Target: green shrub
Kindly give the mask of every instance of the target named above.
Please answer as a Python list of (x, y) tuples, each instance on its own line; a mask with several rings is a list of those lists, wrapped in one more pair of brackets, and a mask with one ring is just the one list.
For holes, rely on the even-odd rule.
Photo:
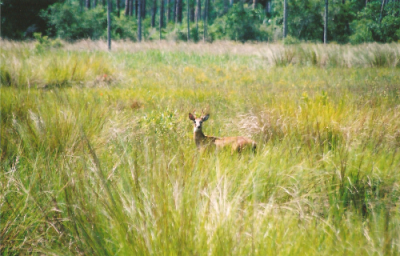
[(372, 42), (373, 40), (371, 31), (368, 24), (372, 22), (371, 21), (365, 19), (361, 20), (353, 21), (351, 24), (352, 29), (354, 32), (350, 37), (350, 42), (353, 44), (357, 44), (361, 43)]
[(50, 6), (46, 11), (42, 11), (41, 15), (48, 23), (50, 27), (49, 32), (50, 35), (57, 36), (64, 39), (73, 40), (84, 38), (98, 39), (101, 37), (105, 30), (107, 22), (105, 9), (101, 6), (82, 12), (78, 2), (67, 3), (61, 4), (60, 2)]
[(300, 40), (295, 37), (288, 35), (285, 39), (284, 37), (283, 44), (286, 45), (293, 45), (300, 44)]
[(260, 31), (259, 24), (261, 24), (261, 14), (258, 9), (253, 9), (242, 3), (237, 3), (232, 6), (226, 15), (219, 19), (217, 19), (210, 30), (213, 39), (227, 39), (244, 42), (251, 40), (260, 40)]
[(10, 80), (12, 80), (10, 72), (6, 69), (5, 65), (3, 65), (1, 66), (0, 75), (0, 86), (10, 86), (12, 81)]
[[(123, 39), (129, 39), (133, 41), (137, 41), (137, 24), (136, 20), (131, 17), (127, 17), (123, 15), (120, 16), (122, 17), (115, 17), (111, 23), (112, 27), (112, 37), (114, 40)], [(104, 30), (103, 37), (106, 38), (106, 30)]]
[(34, 33), (34, 36), (37, 41), (35, 45), (35, 50), (38, 52), (43, 52), (44, 50), (48, 50), (51, 48), (59, 48), (63, 46), (61, 40), (58, 38), (53, 40), (48, 38), (48, 36), (42, 36), (42, 34), (40, 33)]

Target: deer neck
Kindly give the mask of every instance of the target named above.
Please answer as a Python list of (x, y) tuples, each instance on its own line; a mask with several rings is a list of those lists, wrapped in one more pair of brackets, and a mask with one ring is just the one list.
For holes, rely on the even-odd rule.
[(197, 147), (201, 147), (200, 146), (202, 143), (206, 138), (206, 137), (202, 131), (200, 129), (199, 131), (195, 131), (194, 134), (194, 139)]
[(199, 130), (194, 132), (194, 136), (195, 142), (197, 147), (199, 147), (204, 144), (210, 143), (215, 141), (216, 138), (214, 137), (203, 135), (205, 134), (201, 131), (203, 130)]

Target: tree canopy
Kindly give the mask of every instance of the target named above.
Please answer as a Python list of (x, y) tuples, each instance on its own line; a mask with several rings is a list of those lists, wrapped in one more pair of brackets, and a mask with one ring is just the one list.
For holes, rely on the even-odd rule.
[[(208, 41), (220, 39), (243, 41), (275, 41), (283, 38), (283, 0), (237, 1), (218, 0), (210, 1), (180, 0), (140, 0), (142, 4), (138, 4), (138, 0), (112, 0), (112, 38), (117, 39), (126, 39), (137, 40), (138, 21), (137, 17), (139, 5), (141, 10), (142, 34), (144, 40), (153, 40), (161, 37), (178, 40), (187, 40), (188, 36), (193, 41), (201, 40), (205, 34)], [(75, 40), (84, 38), (97, 39), (104, 39), (107, 35), (107, 14), (105, 0), (3, 0), (1, 22), (3, 38), (21, 40), (32, 37), (34, 32), (40, 32), (51, 37), (58, 37), (65, 40)], [(329, 42), (345, 43), (382, 42), (396, 42), (400, 40), (400, 0), (328, 0), (329, 8), (327, 30), (327, 37)], [(324, 34), (324, 1), (316, 0), (287, 0), (288, 6), (287, 32), (291, 39), (312, 42), (322, 42)], [(160, 17), (163, 17), (161, 29), (153, 24), (160, 24)], [(161, 1), (165, 7), (160, 11)], [(205, 18), (207, 14), (206, 25)]]

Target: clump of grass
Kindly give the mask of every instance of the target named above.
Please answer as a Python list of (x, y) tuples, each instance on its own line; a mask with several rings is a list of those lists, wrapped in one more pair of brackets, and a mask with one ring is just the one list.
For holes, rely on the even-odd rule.
[(275, 53), (274, 53), (273, 57), (272, 57), (274, 65), (277, 66), (286, 66), (290, 64), (293, 64), (296, 54), (295, 49), (291, 47), (289, 48), (290, 47), (286, 48), (281, 52)]
[(239, 129), (248, 136), (252, 136), (261, 138), (262, 140), (266, 142), (269, 140), (279, 140), (283, 138), (287, 135), (288, 131), (287, 125), (292, 122), (287, 118), (285, 118), (276, 111), (272, 110), (267, 110), (259, 113), (254, 113), (242, 114), (239, 116), (239, 120), (237, 124)]
[(61, 40), (58, 38), (53, 40), (48, 38), (48, 36), (42, 36), (42, 34), (40, 33), (34, 33), (33, 35), (37, 41), (35, 45), (35, 50), (38, 52), (42, 52), (48, 50), (49, 50), (52, 48), (59, 48), (63, 46)]

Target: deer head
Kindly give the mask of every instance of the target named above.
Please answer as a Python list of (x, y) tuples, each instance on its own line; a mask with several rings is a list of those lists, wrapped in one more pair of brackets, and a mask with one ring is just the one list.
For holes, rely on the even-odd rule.
[(209, 114), (204, 115), (199, 118), (196, 118), (194, 114), (189, 113), (189, 119), (193, 121), (194, 128), (194, 132), (202, 132), (202, 124), (203, 122), (208, 120), (209, 116)]

